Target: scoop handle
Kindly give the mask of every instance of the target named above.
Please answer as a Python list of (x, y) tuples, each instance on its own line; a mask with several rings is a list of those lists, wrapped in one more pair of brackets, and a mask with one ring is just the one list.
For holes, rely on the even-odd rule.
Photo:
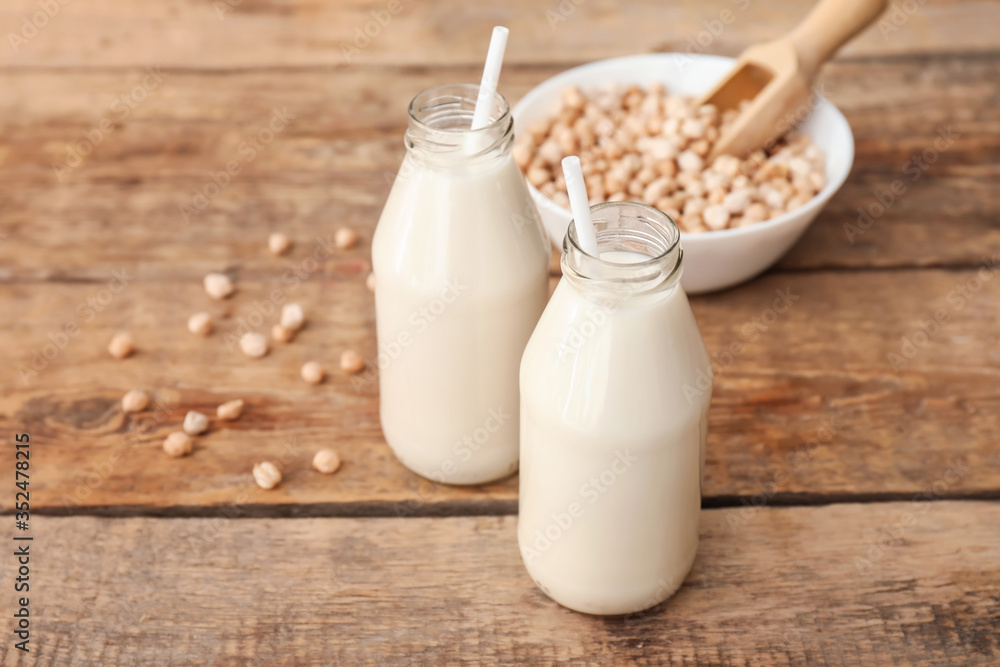
[(888, 0), (821, 0), (789, 36), (797, 51), (800, 69), (810, 77), (848, 41), (872, 23), (886, 8)]

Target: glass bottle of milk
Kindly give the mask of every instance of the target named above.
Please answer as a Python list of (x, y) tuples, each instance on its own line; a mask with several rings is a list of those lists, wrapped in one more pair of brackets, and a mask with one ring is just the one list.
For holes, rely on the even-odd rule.
[(468, 84), (433, 87), (416, 96), (409, 107), (409, 125), (405, 139), (407, 152), (380, 218), (373, 241), (381, 423), (387, 441), (401, 462), (419, 475), (446, 484), (479, 484), (502, 478), (517, 470), (519, 450), (519, 405), (518, 372), (521, 355), (548, 297), (550, 246), (520, 170), (512, 159), (513, 121), (507, 101), (496, 93), (489, 126), (476, 130), (469, 129), (480, 86)]
[(571, 223), (563, 244), (562, 277), (526, 348), (521, 365), (521, 460), (518, 535), (522, 558), (535, 583), (556, 602), (583, 613), (610, 615), (635, 613), (664, 601), (678, 588), (692, 566), (697, 546), (702, 474), (711, 388), (711, 362), (680, 280), (683, 261), (678, 229), (665, 213), (638, 203), (614, 202), (592, 207), (600, 258), (583, 253)]

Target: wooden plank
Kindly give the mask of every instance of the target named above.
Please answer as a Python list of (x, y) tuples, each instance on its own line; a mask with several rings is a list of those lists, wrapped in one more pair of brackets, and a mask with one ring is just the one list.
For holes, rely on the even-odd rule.
[[(377, 139), (401, 146), (409, 100), (423, 89), (451, 81), (473, 81), (479, 74), (478, 67), (406, 68), (402, 67), (338, 71), (335, 76), (320, 71), (260, 72), (198, 72), (131, 68), (119, 71), (39, 72), (16, 70), (3, 73), (8, 95), (0, 100), (0, 124), (12, 131), (4, 134), (8, 148), (0, 165), (4, 177), (20, 182), (67, 183), (119, 180), (141, 173), (150, 182), (190, 177), (218, 167), (205, 161), (233, 159), (239, 142), (266, 126), (276, 109), (285, 109), (290, 116), (289, 126), (248, 165), (240, 180), (298, 183), (303, 172), (330, 165), (332, 142), (343, 142), (357, 151)], [(858, 169), (891, 167), (898, 172), (915, 151), (922, 151), (938, 136), (937, 130), (952, 126), (956, 141), (932, 166), (957, 166), (996, 158), (1000, 113), (991, 102), (996, 92), (1000, 65), (995, 58), (960, 56), (885, 61), (835, 63), (826, 68), (820, 87), (848, 117), (856, 137)], [(509, 66), (504, 68), (504, 92), (513, 103), (534, 86), (565, 69), (558, 66), (532, 67)], [(51, 163), (67, 161), (67, 152), (78, 142), (94, 136), (103, 118), (113, 123), (99, 135), (95, 149), (58, 180)], [(379, 153), (369, 153), (369, 162), (378, 160)], [(367, 150), (386, 150), (377, 144)]]
[[(7, 284), (0, 289), (7, 312), (18, 314), (2, 322), (0, 413), (4, 430), (30, 432), (44, 453), (39, 505), (53, 511), (81, 506), (88, 511), (198, 514), (204, 508), (236, 503), (253, 486), (248, 473), (255, 461), (285, 455), (286, 483), (273, 492), (257, 496), (242, 511), (251, 515), (393, 514), (514, 511), (517, 479), (479, 488), (436, 487), (407, 472), (393, 457), (381, 434), (377, 415), (377, 374), (373, 371), (359, 387), (337, 372), (321, 387), (307, 386), (297, 375), (302, 362), (314, 358), (335, 369), (341, 350), (352, 347), (372, 361), (376, 356), (371, 296), (364, 286), (364, 242), (333, 268), (323, 265), (298, 287), (282, 284), (279, 271), (301, 259), (275, 260), (270, 281), (240, 280), (238, 294), (224, 303), (209, 302), (196, 279), (182, 284), (136, 281), (115, 295), (103, 284)], [(735, 503), (763, 492), (775, 502), (819, 502), (851, 495), (897, 498), (919, 493), (953, 465), (968, 470), (945, 490), (948, 497), (995, 497), (1000, 489), (1000, 454), (995, 445), (1000, 426), (1000, 352), (995, 343), (999, 281), (994, 268), (979, 272), (941, 270), (772, 274), (734, 290), (692, 301), (714, 363), (716, 382), (711, 413), (704, 493), (708, 504)], [(303, 303), (310, 323), (294, 343), (259, 361), (228, 349), (224, 337), (265, 309), (275, 288), (280, 298)], [(178, 427), (187, 409), (210, 410), (235, 396), (249, 401), (244, 418), (201, 437), (192, 458), (167, 460), (158, 448), (165, 435)], [(132, 387), (148, 388), (169, 406), (142, 416), (123, 416), (117, 402)], [(346, 467), (331, 479), (310, 470), (312, 452), (327, 445), (341, 450)], [(130, 329), (139, 349), (134, 357), (117, 363), (104, 352), (109, 338), (117, 329)], [(217, 317), (218, 332), (206, 340), (185, 331), (187, 317), (202, 308)], [(59, 338), (68, 322), (80, 326), (74, 338)], [(267, 332), (274, 314), (258, 327)]]
[[(187, 279), (202, 272), (201, 256), (209, 263), (256, 255), (256, 243), (279, 225), (311, 239), (341, 224), (372, 229), (401, 157), (406, 103), (413, 93), (440, 80), (474, 78), (473, 67), (431, 73), (392, 69), (377, 73), (347, 73), (335, 79), (320, 72), (216, 74), (173, 72), (124, 118), (123, 125), (106, 133), (91, 154), (58, 181), (52, 164), (67, 162), (69, 146), (100, 126), (101, 118), (121, 118), (114, 101), (143, 78), (143, 71), (8, 74), (9, 95), (0, 100), (0, 122), (6, 142), (0, 149), (0, 178), (12, 185), (0, 197), (0, 225), (9, 236), (0, 246), (0, 279), (44, 279), (56, 275), (75, 280), (98, 280), (126, 257), (143, 257), (145, 277)], [(857, 136), (857, 159), (852, 177), (781, 267), (810, 268), (973, 265), (1000, 248), (1000, 196), (988, 183), (996, 176), (1000, 142), (1000, 110), (993, 104), (1000, 67), (994, 59), (947, 58), (870, 65), (842, 64), (830, 68), (828, 90), (848, 116)], [(276, 107), (295, 115), (287, 129), (248, 161), (238, 151), (241, 142), (267, 125)], [(209, 176), (237, 158), (242, 171), (199, 213), (186, 222), (180, 206), (194, 204), (196, 192), (214, 188)], [(933, 145), (939, 130), (951, 127), (958, 137), (914, 182), (906, 161)], [(844, 228), (858, 223), (858, 208), (878, 210), (877, 196), (899, 178), (908, 190), (866, 229)], [(506, 69), (505, 80), (514, 99), (557, 69)], [(84, 238), (90, 250), (80, 252)]]
[[(64, 67), (113, 66), (149, 63), (188, 68), (281, 67), (412, 63), (422, 65), (481, 64), (490, 28), (499, 23), (511, 27), (512, 35), (506, 58), (509, 64), (585, 61), (639, 52), (692, 50), (734, 54), (751, 44), (776, 37), (790, 30), (807, 12), (812, 3), (791, 0), (762, 3), (736, 0), (623, 3), (610, 0), (564, 3), (517, 0), (499, 5), (469, 4), (457, 0), (429, 3), (411, 1), (357, 0), (350, 2), (310, 2), (304, 0), (276, 3), (260, 0), (204, 2), (181, 0), (135, 5), (124, 0), (96, 0), (62, 5), (52, 18), (36, 18), (39, 30), (24, 26), (40, 8), (35, 0), (7, 0), (0, 15), (0, 33), (6, 37), (0, 65)], [(931, 0), (904, 4), (880, 27), (873, 27), (844, 49), (844, 57), (963, 51), (994, 52), (997, 44), (992, 27), (1000, 21), (1000, 9), (993, 3), (971, 0)], [(10, 41), (9, 32), (28, 39)], [(375, 36), (366, 41), (363, 31)]]
[[(526, 574), (517, 552), (514, 517), (471, 517), (448, 519), (314, 519), (288, 520), (40, 518), (33, 523), (30, 611), (33, 664), (455, 664), (479, 661), (492, 664), (777, 664), (991, 664), (1000, 656), (1000, 604), (997, 599), (1000, 505), (974, 502), (902, 503), (759, 509), (750, 522), (733, 531), (726, 510), (703, 511), (698, 557), (686, 582), (672, 599), (644, 614), (604, 619), (570, 612), (545, 597)], [(7, 641), (0, 647), (7, 664), (20, 664), (11, 647), (12, 616), (7, 613), (0, 624)]]

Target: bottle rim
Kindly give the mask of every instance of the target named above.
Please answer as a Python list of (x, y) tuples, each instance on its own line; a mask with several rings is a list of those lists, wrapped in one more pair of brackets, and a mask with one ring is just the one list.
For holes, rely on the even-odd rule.
[(501, 93), (494, 92), (489, 124), (476, 130), (471, 130), (471, 123), (479, 93), (480, 84), (454, 83), (436, 86), (426, 89), (413, 98), (408, 108), (409, 122), (405, 142), (408, 150), (418, 149), (427, 154), (443, 158), (450, 157), (476, 157), (491, 153), (499, 149), (504, 152), (511, 147), (513, 139), (513, 120), (509, 103)]
[(669, 288), (678, 282), (682, 271), (683, 253), (680, 243), (680, 232), (675, 222), (665, 213), (651, 206), (635, 202), (606, 202), (590, 207), (600, 252), (624, 251), (645, 255), (646, 259), (633, 263), (619, 263), (588, 254), (580, 246), (577, 234), (575, 220), (570, 222), (563, 243), (563, 273), (575, 281), (612, 289), (619, 288), (637, 293)]

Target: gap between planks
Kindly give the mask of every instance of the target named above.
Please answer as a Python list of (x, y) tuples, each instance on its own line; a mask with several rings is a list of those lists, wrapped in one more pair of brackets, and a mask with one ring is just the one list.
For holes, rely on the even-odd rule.
[[(690, 298), (714, 296), (747, 284), (763, 276), (817, 274), (829, 273), (833, 274), (892, 273), (915, 271), (940, 271), (950, 273), (978, 270), (983, 267), (983, 262), (974, 263), (960, 262), (949, 264), (936, 262), (927, 264), (911, 263), (886, 266), (852, 266), (772, 267), (759, 276), (739, 285), (715, 292), (691, 295)], [(65, 275), (44, 277), (14, 275), (0, 278), (0, 285), (30, 285), (41, 284), (62, 285), (75, 285), (106, 284), (107, 276), (100, 277)], [(145, 284), (165, 284), (187, 282), (178, 280), (157, 278), (141, 280)], [(561, 276), (557, 263), (550, 271), (550, 276), (557, 277)], [(325, 282), (353, 282), (353, 280), (330, 280)], [(254, 275), (245, 275), (242, 279), (253, 279)]]
[[(477, 500), (455, 500), (422, 503), (419, 507), (402, 509), (409, 501), (392, 502), (386, 501), (296, 504), (292, 503), (274, 504), (258, 503), (242, 505), (233, 504), (173, 506), (161, 507), (146, 505), (100, 505), (80, 507), (43, 507), (33, 511), (35, 515), (56, 517), (143, 518), (223, 518), (242, 519), (281, 518), (289, 519), (310, 518), (436, 518), (498, 516), (517, 516), (517, 499), (488, 499)], [(756, 509), (810, 507), (851, 504), (879, 504), (919, 500), (934, 503), (944, 501), (1000, 501), (1000, 489), (939, 494), (929, 498), (924, 492), (840, 493), (811, 494), (795, 493), (776, 493), (761, 504), (756, 500), (760, 495), (730, 495), (703, 498), (701, 508), (705, 510), (730, 509), (748, 507)], [(0, 511), (0, 516), (13, 515), (13, 509)]]
[[(275, 74), (309, 72), (355, 72), (362, 70), (408, 73), (413, 74), (462, 70), (479, 71), (483, 64), (474, 62), (437, 64), (396, 64), (381, 62), (343, 64), (259, 65), (216, 67), (172, 66), (161, 67), (161, 71), (179, 74), (214, 76), (230, 74)], [(956, 50), (949, 51), (850, 55), (837, 57), (830, 63), (839, 64), (858, 64), (923, 63), (948, 59), (973, 60), (992, 62), (1000, 56), (1000, 49), (984, 51)], [(0, 74), (15, 74), (48, 72), (65, 74), (140, 71), (156, 63), (140, 63), (117, 65), (0, 65)], [(601, 60), (624, 56), (610, 56), (593, 60), (556, 60), (541, 62), (518, 62), (505, 65), (506, 70), (540, 71), (560, 67), (570, 69)], [(636, 52), (632, 55), (683, 54), (675, 51), (649, 50)], [(711, 53), (709, 55), (735, 57), (736, 54)]]

